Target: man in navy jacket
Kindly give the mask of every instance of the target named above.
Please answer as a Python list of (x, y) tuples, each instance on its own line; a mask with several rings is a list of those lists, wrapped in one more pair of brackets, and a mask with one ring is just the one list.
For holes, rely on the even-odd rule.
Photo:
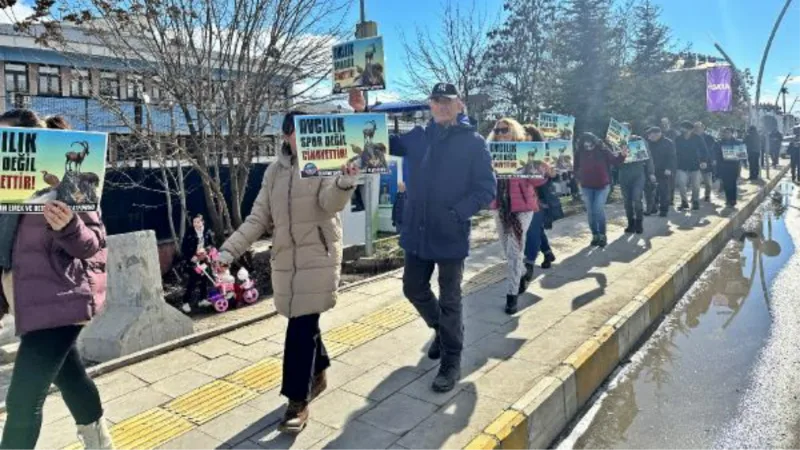
[[(454, 85), (446, 83), (438, 83), (433, 87), (430, 103), (433, 119), (425, 128), (417, 127), (403, 135), (390, 137), (390, 154), (404, 157), (404, 164), (408, 166), (407, 193), (400, 230), (400, 245), (405, 250), (404, 293), (426, 322), (437, 333), (427, 356), (433, 359), (442, 359), (438, 374), (432, 385), (433, 391), (444, 392), (452, 390), (461, 376), (460, 366), (463, 343), (463, 332), (461, 286), (465, 260), (469, 252), (470, 219), (483, 208), (488, 206), (495, 197), (496, 181), (486, 141), (477, 132), (463, 113), (464, 105)], [(361, 91), (350, 91), (350, 103), (355, 111), (364, 111), (366, 106)], [(438, 300), (431, 289), (430, 280), (436, 265), (439, 271), (440, 296)]]

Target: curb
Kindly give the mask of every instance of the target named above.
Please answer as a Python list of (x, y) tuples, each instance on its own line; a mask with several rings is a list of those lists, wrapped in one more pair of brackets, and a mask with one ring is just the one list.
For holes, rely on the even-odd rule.
[(463, 448), (470, 449), (519, 449), (548, 448), (592, 397), (594, 393), (652, 326), (656, 325), (669, 312), (692, 283), (722, 249), (736, 230), (747, 220), (788, 171), (788, 167), (784, 167), (773, 180), (769, 181), (749, 202), (727, 221), (719, 224), (661, 276), (646, 287), (562, 362), (510, 407), (502, 412)]

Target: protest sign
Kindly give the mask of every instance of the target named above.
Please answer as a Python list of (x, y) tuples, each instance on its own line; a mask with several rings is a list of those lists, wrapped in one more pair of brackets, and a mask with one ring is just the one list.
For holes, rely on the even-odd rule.
[(297, 143), (298, 161), (302, 177), (336, 176), (341, 172), (341, 166), (345, 164), (355, 164), (364, 173), (372, 174), (388, 172), (387, 158), (389, 141), (386, 114), (332, 114), (330, 115), (299, 115), (294, 117)]
[(746, 146), (744, 143), (735, 143), (737, 144), (723, 145), (721, 146), (723, 159), (730, 161), (745, 160), (748, 158)]
[(574, 157), (573, 144), (571, 140), (551, 140), (546, 142), (546, 154), (543, 162), (554, 168), (557, 173), (564, 173), (573, 171), (574, 167)]
[(544, 173), (538, 170), (545, 156), (546, 146), (544, 142), (529, 142), (489, 142), (489, 149), (492, 159), (493, 167), (498, 178), (544, 178)]
[(633, 139), (628, 141), (627, 145), (628, 147), (629, 153), (624, 162), (625, 163), (633, 163), (643, 161), (650, 159), (650, 155), (647, 148), (644, 140), (640, 139)]
[(85, 212), (96, 211), (99, 205), (104, 180), (107, 144), (107, 135), (103, 133), (26, 128), (12, 128), (0, 127), (0, 213), (41, 213), (46, 201), (54, 199), (64, 202), (74, 211)]
[(350, 41), (333, 46), (333, 61), (334, 67), (333, 94), (339, 94), (354, 88), (361, 90), (379, 90), (385, 88), (384, 59), (384, 53), (382, 36)]
[(747, 159), (747, 152), (745, 144), (739, 143), (740, 144), (724, 145), (721, 146), (723, 159), (729, 161), (735, 161), (745, 159)]
[(574, 131), (575, 118), (571, 116), (563, 115), (552, 113), (539, 113), (537, 120), (537, 127), (543, 135), (546, 140), (572, 140)]
[(631, 134), (631, 130), (626, 126), (612, 118), (610, 121), (606, 139), (613, 146), (612, 150), (616, 153), (621, 151), (627, 144)]

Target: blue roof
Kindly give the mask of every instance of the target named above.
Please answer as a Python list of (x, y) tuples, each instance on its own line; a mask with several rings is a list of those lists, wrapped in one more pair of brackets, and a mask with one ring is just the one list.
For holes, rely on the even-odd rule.
[(373, 112), (396, 113), (401, 113), (421, 111), (426, 111), (431, 109), (427, 101), (410, 100), (412, 101), (402, 101), (382, 103), (378, 105), (371, 107), (369, 111)]

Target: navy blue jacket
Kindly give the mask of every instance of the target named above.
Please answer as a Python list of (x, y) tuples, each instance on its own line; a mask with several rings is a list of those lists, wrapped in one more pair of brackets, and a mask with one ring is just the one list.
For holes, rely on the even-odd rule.
[(469, 252), (470, 218), (483, 208), (487, 207), (495, 197), (496, 181), (486, 140), (475, 131), (466, 116), (460, 116), (457, 126), (442, 127), (430, 122), (426, 128), (416, 127), (406, 134), (390, 137), (390, 151), (392, 155), (404, 157), (404, 164), (408, 167), (406, 184), (407, 188), (400, 233), (400, 245), (404, 250), (419, 258), (433, 261), (465, 259)]

